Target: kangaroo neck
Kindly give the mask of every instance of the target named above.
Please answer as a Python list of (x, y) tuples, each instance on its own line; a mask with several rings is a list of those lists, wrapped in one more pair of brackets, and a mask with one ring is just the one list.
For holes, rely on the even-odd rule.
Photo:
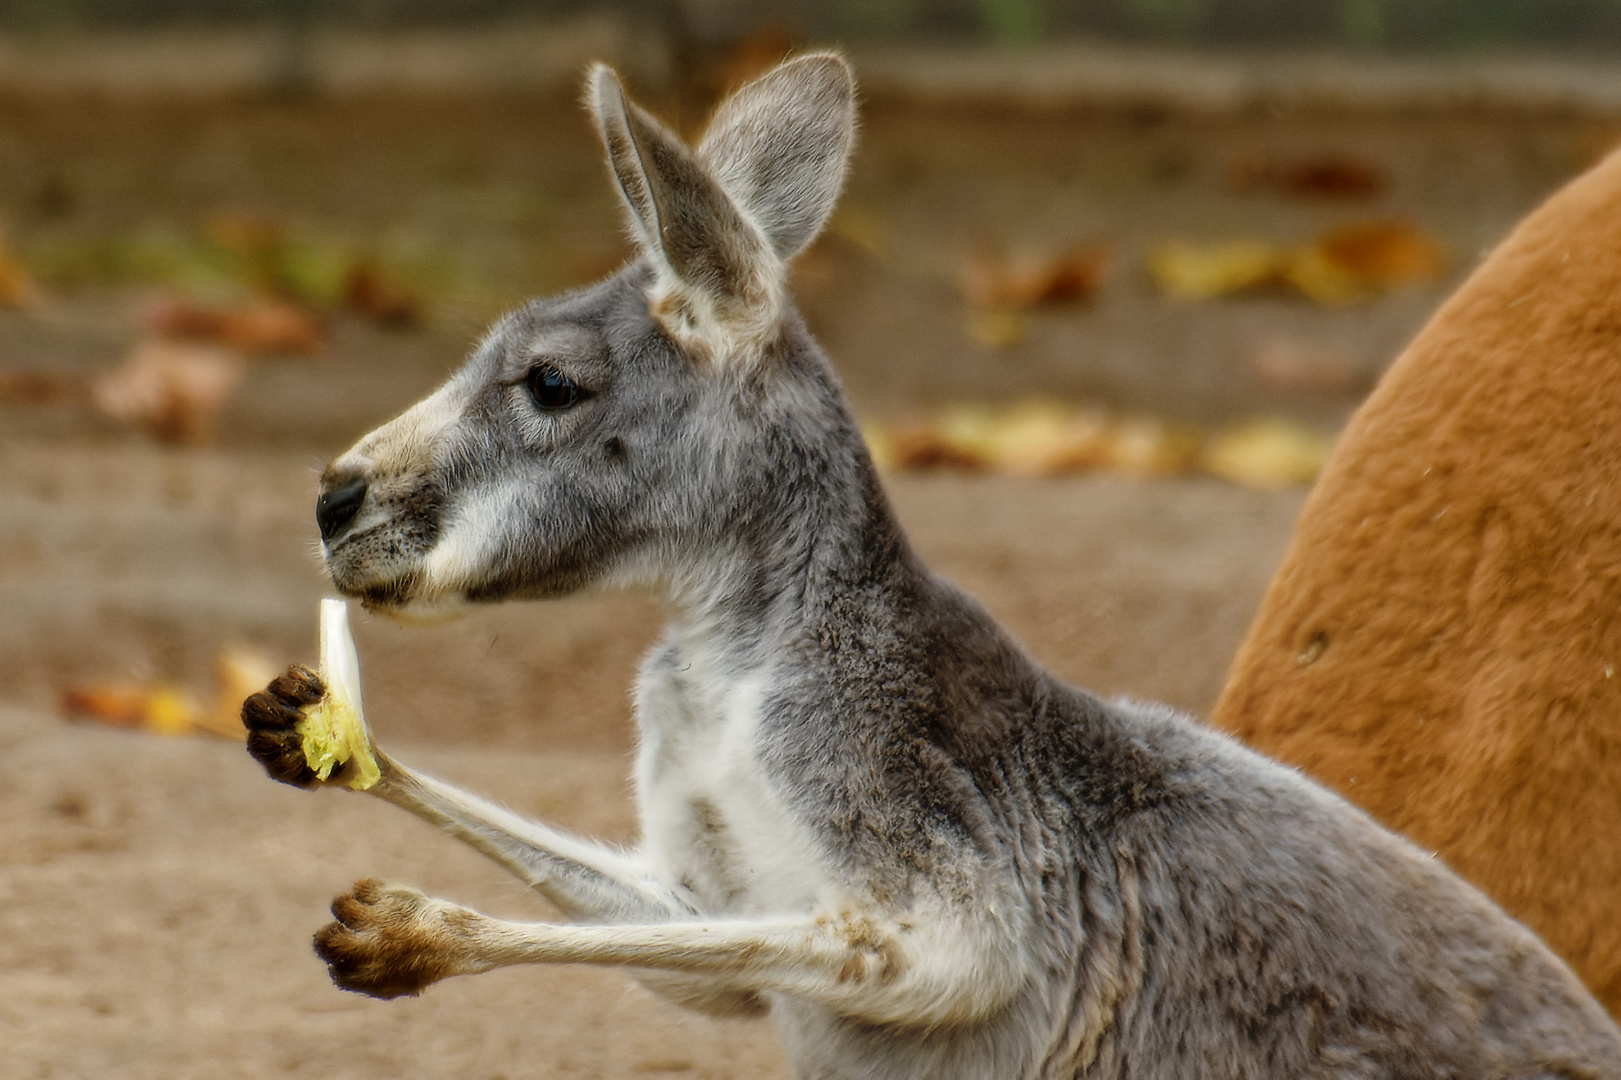
[(722, 543), (676, 577), (667, 595), (669, 634), (686, 651), (708, 654), (738, 669), (757, 668), (793, 656), (794, 646), (817, 641), (851, 623), (867, 623), (876, 618), (892, 622), (925, 591), (915, 585), (929, 574), (912, 550), (864, 453), (858, 470), (843, 485), (830, 477), (772, 499)]

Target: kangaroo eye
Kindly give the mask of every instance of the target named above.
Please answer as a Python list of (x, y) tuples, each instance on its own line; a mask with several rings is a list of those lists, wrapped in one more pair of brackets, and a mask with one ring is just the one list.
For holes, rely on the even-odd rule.
[(531, 371), (527, 379), (527, 387), (537, 406), (544, 411), (567, 409), (577, 403), (581, 396), (581, 388), (551, 365), (540, 365)]

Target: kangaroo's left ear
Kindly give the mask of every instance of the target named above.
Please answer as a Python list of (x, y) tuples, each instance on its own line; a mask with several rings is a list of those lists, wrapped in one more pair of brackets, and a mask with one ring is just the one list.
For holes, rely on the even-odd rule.
[(596, 65), (589, 77), (589, 102), (640, 246), (651, 258), (659, 275), (649, 294), (652, 311), (677, 337), (707, 353), (734, 351), (744, 337), (756, 337), (776, 317), (781, 287), (781, 266), (761, 230), (750, 221), (688, 147), (650, 115), (625, 97), (617, 76), (608, 67)]
[(854, 91), (848, 68), (834, 55), (818, 55), (795, 60), (744, 86), (720, 107), (697, 153), (626, 97), (613, 71), (599, 64), (589, 75), (589, 102), (640, 246), (650, 256), (659, 275), (650, 292), (650, 307), (663, 326), (694, 351), (717, 358), (755, 352), (780, 326), (786, 261), (808, 244), (825, 222), (841, 189), (854, 133)]
[(822, 228), (831, 213), (844, 182), (856, 130), (854, 79), (845, 61), (835, 54), (812, 54), (787, 62), (739, 89), (716, 112), (698, 148), (698, 156), (730, 196), (767, 236), (777, 256), (785, 262), (804, 248)]

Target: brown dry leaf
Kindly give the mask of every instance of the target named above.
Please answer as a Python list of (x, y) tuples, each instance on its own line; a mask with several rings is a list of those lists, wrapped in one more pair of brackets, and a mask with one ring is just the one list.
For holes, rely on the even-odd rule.
[(223, 212), (212, 216), (204, 223), (204, 234), (210, 242), (223, 249), (241, 255), (253, 257), (262, 256), (277, 249), (284, 243), (285, 234), (281, 225), (273, 219), (247, 213)]
[(1382, 194), (1388, 186), (1387, 174), (1378, 165), (1350, 155), (1326, 155), (1319, 158), (1303, 160), (1283, 167), (1278, 174), (1278, 186), (1283, 193), (1297, 197), (1335, 199), (1369, 199)]
[(1182, 475), (1192, 470), (1199, 456), (1200, 440), (1197, 433), (1185, 427), (1159, 419), (1139, 417), (1120, 421), (1110, 431), (1106, 461), (1108, 466), (1133, 475), (1149, 477)]
[(1418, 226), (1398, 219), (1348, 223), (1329, 230), (1310, 246), (1292, 249), (1252, 239), (1207, 245), (1167, 242), (1154, 250), (1148, 260), (1147, 269), (1161, 290), (1168, 295), (1190, 299), (1209, 299), (1286, 285), (1319, 304), (1341, 304), (1364, 299), (1403, 284), (1440, 277), (1448, 261), (1443, 247)]
[(199, 712), (193, 719), (194, 726), (201, 730), (231, 738), (241, 739), (245, 736), (240, 714), (243, 701), (249, 696), (265, 688), (282, 670), (262, 653), (239, 646), (231, 646), (216, 655), (213, 666), (217, 690), (210, 707)]
[(19, 370), (0, 370), (0, 404), (15, 404), (41, 406), (79, 397), (85, 390), (83, 377), (72, 374), (23, 369)]
[(1008, 471), (1018, 474), (1027, 470), (1030, 475), (1050, 476), (1091, 471), (1109, 466), (1113, 441), (1113, 427), (1108, 418), (1100, 413), (1083, 413), (1074, 417), (1062, 432), (1024, 461), (1012, 460), (1008, 462)]
[(280, 354), (311, 355), (324, 347), (327, 339), (326, 328), (319, 315), (303, 307), (274, 299), (261, 298), (232, 306), (210, 307), (176, 299), (160, 304), (147, 319), (150, 329), (161, 336), (210, 342), (251, 354)]
[(1207, 471), (1240, 486), (1267, 490), (1275, 490), (1313, 482), (1332, 450), (1332, 439), (1297, 423), (1277, 418), (1254, 421), (1231, 428), (1215, 436), (1207, 446), (1199, 464)]
[(1109, 249), (1099, 246), (1076, 246), (1063, 251), (1009, 256), (994, 252), (980, 252), (965, 261), (959, 281), (961, 293), (969, 305), (981, 311), (1017, 311), (1052, 305), (1080, 303), (1090, 300), (1101, 286), (1110, 258)]
[(92, 404), (103, 414), (121, 421), (137, 424), (162, 441), (189, 444), (205, 441), (212, 433), (219, 413), (245, 374), (246, 362), (237, 354), (209, 346), (151, 339), (139, 342), (121, 364), (96, 379), (92, 387)]
[(908, 470), (946, 468), (967, 471), (982, 471), (992, 463), (977, 445), (961, 438), (963, 431), (948, 431), (944, 425), (937, 423), (914, 422), (899, 425), (889, 430), (888, 449), (895, 468)]
[(0, 249), (0, 306), (19, 309), (37, 306), (43, 297), (31, 276), (19, 260)]
[(1448, 261), (1447, 252), (1431, 235), (1414, 223), (1396, 219), (1347, 223), (1326, 232), (1313, 247), (1327, 261), (1375, 289), (1385, 289), (1414, 282), (1436, 279), (1446, 272)]
[(1307, 299), (1319, 304), (1336, 305), (1351, 303), (1368, 298), (1378, 290), (1362, 278), (1334, 260), (1317, 247), (1310, 247), (1297, 252), (1283, 272), (1283, 279)]
[(1274, 388), (1335, 395), (1363, 389), (1367, 376), (1359, 368), (1352, 357), (1332, 347), (1277, 336), (1264, 342), (1246, 361), (1247, 370), (1260, 383)]
[(346, 270), (341, 288), (341, 302), (347, 310), (383, 327), (406, 328), (414, 326), (419, 322), (421, 313), (420, 299), (413, 291), (390, 279), (373, 263), (362, 260), (353, 264)]
[(1088, 471), (1102, 467), (1108, 463), (1112, 438), (1112, 425), (1102, 413), (1077, 413), (1037, 404), (1015, 410), (1004, 418), (998, 436), (996, 463), (1002, 471), (1011, 475), (1041, 477)]
[(121, 683), (107, 683), (69, 688), (61, 693), (59, 705), (65, 716), (93, 719), (112, 726), (138, 726), (142, 721), (148, 689), (142, 685)]
[(1314, 245), (1295, 254), (1283, 276), (1308, 299), (1327, 304), (1340, 304), (1368, 298), (1398, 286), (1439, 277), (1446, 271), (1447, 257), (1443, 248), (1428, 233), (1412, 223), (1396, 220), (1347, 223), (1327, 231)]
[(1371, 199), (1383, 193), (1388, 187), (1388, 175), (1379, 165), (1353, 155), (1333, 153), (1285, 162), (1253, 158), (1240, 158), (1229, 164), (1228, 175), (1230, 186), (1237, 191), (1270, 188), (1287, 197), (1310, 199)]
[(68, 689), (61, 696), (60, 703), (64, 715), (91, 719), (111, 726), (132, 727), (163, 735), (181, 735), (191, 732), (198, 708), (194, 700), (181, 688), (165, 683), (146, 684), (108, 683)]
[(1291, 260), (1287, 250), (1263, 241), (1237, 240), (1212, 244), (1200, 245), (1174, 241), (1161, 244), (1151, 252), (1147, 262), (1147, 270), (1161, 291), (1173, 297), (1202, 300), (1251, 291), (1275, 285)]
[(166, 735), (207, 733), (240, 740), (245, 736), (239, 713), (244, 699), (265, 687), (280, 670), (264, 655), (241, 647), (226, 647), (214, 659), (216, 693), (207, 708), (182, 687), (164, 682), (109, 682), (69, 688), (60, 697), (61, 711), (70, 718), (88, 719), (112, 726), (129, 727)]
[(889, 427), (873, 425), (863, 428), (875, 459), (885, 468), (912, 469), (947, 468), (969, 471), (993, 470), (1013, 476), (1044, 477), (1124, 465), (1142, 473), (1160, 473), (1172, 468), (1184, 457), (1185, 432), (1160, 424), (1150, 433), (1141, 425), (1127, 427), (1127, 451), (1120, 450), (1116, 426), (1102, 410), (1078, 409), (1058, 401), (1038, 399), (999, 409), (962, 405), (945, 410), (932, 420)]

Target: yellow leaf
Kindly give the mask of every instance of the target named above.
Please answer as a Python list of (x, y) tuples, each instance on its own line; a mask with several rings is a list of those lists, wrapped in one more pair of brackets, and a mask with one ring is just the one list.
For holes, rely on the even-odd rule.
[(1332, 450), (1332, 440), (1323, 434), (1287, 420), (1273, 418), (1253, 421), (1231, 428), (1212, 439), (1200, 463), (1208, 472), (1241, 486), (1267, 490), (1274, 490), (1313, 482)]
[(1239, 240), (1209, 245), (1197, 245), (1174, 241), (1161, 244), (1149, 256), (1147, 268), (1158, 287), (1167, 295), (1187, 299), (1208, 299), (1256, 289), (1273, 284), (1288, 262), (1287, 252), (1275, 245), (1260, 241)]

